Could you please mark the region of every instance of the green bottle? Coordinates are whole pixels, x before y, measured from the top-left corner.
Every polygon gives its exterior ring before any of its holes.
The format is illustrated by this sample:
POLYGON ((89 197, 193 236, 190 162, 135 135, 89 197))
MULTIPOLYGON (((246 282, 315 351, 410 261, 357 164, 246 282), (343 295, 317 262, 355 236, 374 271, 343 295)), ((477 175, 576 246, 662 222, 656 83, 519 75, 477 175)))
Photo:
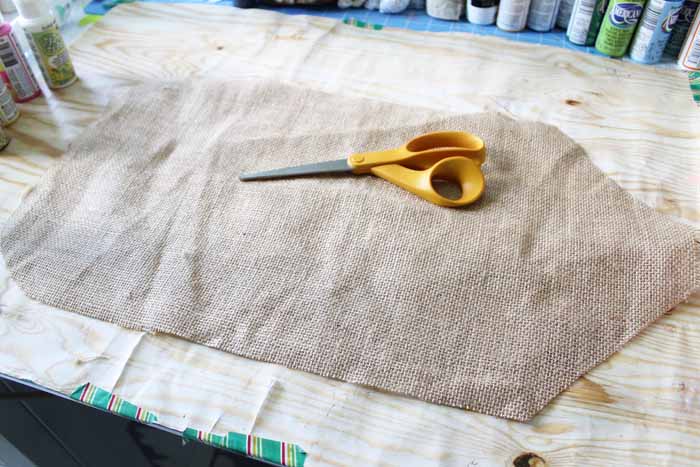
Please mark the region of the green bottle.
POLYGON ((605 15, 608 4, 608 0, 597 0, 591 21, 588 34, 585 45, 590 46, 595 44, 603 19, 605 15))
POLYGON ((600 52, 611 57, 622 57, 625 53, 630 43, 644 8, 645 0, 611 0, 604 18, 594 47, 600 52))

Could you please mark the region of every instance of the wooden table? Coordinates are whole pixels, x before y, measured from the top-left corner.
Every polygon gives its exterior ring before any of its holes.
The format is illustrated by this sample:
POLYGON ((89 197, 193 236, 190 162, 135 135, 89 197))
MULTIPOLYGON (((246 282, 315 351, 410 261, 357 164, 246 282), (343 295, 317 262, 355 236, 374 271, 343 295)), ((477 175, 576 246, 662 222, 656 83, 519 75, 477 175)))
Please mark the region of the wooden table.
MULTIPOLYGON (((489 110, 554 124, 583 145, 598 166, 641 201, 697 228, 700 224, 700 109, 693 104, 686 74, 551 48, 470 35, 366 30, 325 19, 211 6, 132 4, 117 7, 73 44, 71 52, 82 81, 59 93, 21 107, 24 115, 9 131, 15 140, 0 158, 0 209, 6 218, 49 165, 59 158, 69 141, 101 113, 112 94, 142 81, 209 78, 234 80, 270 77, 340 94, 463 112, 489 110)), ((88 380, 158 414, 162 425, 182 431, 187 426, 218 433, 237 431, 298 443, 310 454, 306 465, 396 465, 505 466, 523 452, 537 452, 550 466, 700 466, 700 293, 659 320, 614 356, 582 378, 529 423, 520 423, 430 404, 226 354, 165 335, 130 331, 29 301, 10 279, 3 265, 0 317, 0 371, 67 394, 88 380)))

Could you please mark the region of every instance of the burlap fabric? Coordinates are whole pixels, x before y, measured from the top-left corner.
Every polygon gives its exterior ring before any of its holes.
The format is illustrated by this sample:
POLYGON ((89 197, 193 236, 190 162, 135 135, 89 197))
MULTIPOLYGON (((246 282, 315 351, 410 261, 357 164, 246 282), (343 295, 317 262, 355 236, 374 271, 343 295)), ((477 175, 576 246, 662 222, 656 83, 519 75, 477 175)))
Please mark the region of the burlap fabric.
POLYGON ((84 132, 5 225, 1 245, 11 274, 29 296, 44 303, 131 328, 169 333, 236 354, 457 407, 525 421, 588 369, 601 362, 658 316, 685 299, 700 282, 698 248, 689 229, 638 203, 598 170, 580 147, 554 127, 487 114, 450 116, 378 102, 345 98, 269 83, 174 83, 136 87, 108 111, 102 120, 84 132), (483 137, 488 147, 485 197, 465 209, 439 208, 374 176, 329 177, 242 183, 236 177, 241 172, 344 157, 353 152, 393 147, 418 134, 441 129, 467 130, 483 137))

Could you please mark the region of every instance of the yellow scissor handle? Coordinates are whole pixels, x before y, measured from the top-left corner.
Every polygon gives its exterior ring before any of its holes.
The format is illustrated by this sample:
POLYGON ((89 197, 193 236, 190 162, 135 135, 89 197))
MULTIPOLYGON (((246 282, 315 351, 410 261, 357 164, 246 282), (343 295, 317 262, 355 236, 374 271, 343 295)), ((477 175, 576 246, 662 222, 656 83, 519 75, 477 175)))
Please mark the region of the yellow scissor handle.
POLYGON ((429 133, 416 137, 401 147, 377 152, 358 153, 348 157, 348 163, 356 174, 371 173, 413 193, 430 202, 444 207, 460 207, 476 201, 483 193, 485 185, 484 178, 480 168, 486 157, 486 149, 482 139, 467 132, 448 131, 429 133), (436 191, 433 183, 438 179, 458 184, 461 189, 461 196, 456 199, 447 198, 436 191))
POLYGON ((484 162, 486 155, 485 145, 482 139, 470 133, 454 131, 445 131, 425 134, 414 138, 401 147, 382 151, 353 154, 347 159, 355 174, 368 173, 375 166, 390 164, 400 164, 411 169, 427 169, 440 160, 450 157, 459 156, 471 159, 479 166, 484 162))
POLYGON ((433 164, 430 168, 423 170, 414 170, 397 164, 379 165, 370 169, 371 173, 384 179, 434 204, 446 207, 460 207, 471 203, 479 199, 485 189, 485 183, 483 175, 477 161, 464 157, 457 156, 443 159, 433 164), (461 196, 456 199, 444 197, 435 190, 433 184, 433 180, 445 180, 458 184, 461 189, 461 196))

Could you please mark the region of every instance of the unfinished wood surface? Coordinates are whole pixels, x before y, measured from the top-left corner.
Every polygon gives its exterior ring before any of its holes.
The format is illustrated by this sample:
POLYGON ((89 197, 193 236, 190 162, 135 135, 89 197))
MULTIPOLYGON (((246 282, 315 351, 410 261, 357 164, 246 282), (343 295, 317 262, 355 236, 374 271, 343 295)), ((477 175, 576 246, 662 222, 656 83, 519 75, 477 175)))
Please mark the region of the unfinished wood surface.
MULTIPOLYGON (((436 34, 394 30, 370 31, 324 19, 214 6, 131 4, 117 7, 72 45, 72 54, 81 82, 50 97, 21 107, 24 115, 9 131, 15 141, 0 155, 0 211, 6 218, 80 130, 95 120, 113 93, 140 82, 203 77, 229 80, 274 78, 337 93, 461 112, 493 110, 557 125, 586 148, 593 161, 624 188, 654 208, 700 229, 700 109, 693 104, 686 73, 663 70, 558 49, 464 34, 436 34)), ((530 423, 518 423, 417 401, 234 356, 166 336, 134 332, 31 302, 9 278, 4 265, 0 271, 0 372, 27 379, 66 393, 88 380, 157 413, 164 425, 181 430, 187 426, 219 433, 233 430, 298 443, 309 453, 308 465, 394 465, 507 466, 522 453, 535 452, 551 466, 700 466, 700 293, 676 308, 561 395, 530 423)))

